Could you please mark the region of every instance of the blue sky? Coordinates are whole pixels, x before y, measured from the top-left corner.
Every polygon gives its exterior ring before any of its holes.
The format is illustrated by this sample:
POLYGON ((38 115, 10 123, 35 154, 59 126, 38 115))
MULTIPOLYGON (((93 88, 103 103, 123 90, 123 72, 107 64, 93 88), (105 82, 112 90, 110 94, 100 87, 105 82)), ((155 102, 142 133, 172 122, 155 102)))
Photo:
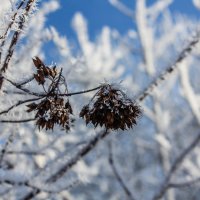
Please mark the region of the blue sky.
MULTIPOLYGON (((52 25, 56 27, 59 32, 63 35, 67 35, 68 39, 75 39, 75 35, 71 25, 71 20, 75 13, 79 11, 86 17, 88 21, 90 37, 93 39, 97 33, 101 30, 103 26, 107 25, 118 30, 122 34, 124 33, 133 26, 131 19, 126 16, 122 14, 108 3, 108 0, 61 0, 61 8, 57 11, 49 16, 47 25, 52 25)), ((178 12, 184 14, 191 15, 196 18, 200 18, 200 11, 196 9, 193 5, 192 0, 174 0, 174 3, 170 6, 170 10, 177 13, 178 12)), ((134 0, 120 0, 123 2, 130 8, 134 7, 134 0)), ((156 0, 147 0, 147 4, 152 4, 156 0)))

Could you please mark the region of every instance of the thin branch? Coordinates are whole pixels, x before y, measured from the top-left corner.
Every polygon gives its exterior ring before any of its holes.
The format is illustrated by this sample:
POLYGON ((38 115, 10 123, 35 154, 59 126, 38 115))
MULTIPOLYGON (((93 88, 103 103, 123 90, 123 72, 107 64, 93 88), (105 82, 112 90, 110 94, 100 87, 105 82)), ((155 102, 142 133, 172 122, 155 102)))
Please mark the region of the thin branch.
MULTIPOLYGON (((24 92, 20 92, 14 91, 3 90, 4 93, 9 94, 14 94, 25 95, 29 94, 35 96, 42 97, 46 96, 46 93, 39 93, 33 92, 27 89, 20 87, 25 84, 26 84, 25 81, 22 83, 16 83, 7 78, 4 77, 5 79, 6 80, 18 89, 22 90, 24 92)), ((92 92, 101 88, 103 86, 99 86, 91 89, 85 90, 74 92, 72 92, 64 94, 58 94, 58 96, 71 96, 87 93, 92 92)), ((28 79, 31 80, 31 79, 32 78, 28 79)))
POLYGON ((195 184, 200 183, 200 177, 193 180, 187 181, 186 182, 174 183, 173 182, 169 183, 168 187, 171 188, 177 188, 190 187, 194 185, 195 184))
POLYGON ((169 189, 170 183, 169 183, 172 176, 178 168, 182 163, 186 156, 199 144, 200 140, 200 134, 198 134, 198 135, 193 141, 179 156, 174 162, 171 167, 170 172, 169 170, 168 174, 162 184, 160 190, 156 193, 152 199, 155 200, 161 199, 167 190, 169 189))
POLYGON ((21 105, 29 102, 36 101, 41 99, 41 97, 39 98, 35 98, 29 99, 22 101, 23 100, 18 101, 18 102, 7 109, 3 111, 0 112, 0 115, 8 113, 9 111, 21 105))
MULTIPOLYGON (((3 40, 0 46, 0 48, 1 50, 4 45, 5 45, 6 39, 7 36, 9 31, 12 27, 14 23, 19 10, 24 4, 26 0, 25 0, 21 1, 21 2, 17 8, 17 11, 13 14, 12 19, 13 20, 9 23, 7 28, 4 33, 0 39, 4 39, 3 40)), ((0 52, 0 64, 1 62, 2 49, 0 52)))
MULTIPOLYGON (((96 135, 83 147, 75 154, 75 156, 70 159, 67 163, 62 166, 46 180, 46 183, 53 183, 55 182, 66 173, 67 173, 69 169, 70 169, 82 158, 86 155, 97 145, 99 141, 104 138, 110 133, 108 130, 104 130, 96 135)), ((38 190, 40 189, 36 189, 30 192, 21 199, 22 200, 29 200, 33 198, 42 191, 38 190)))
POLYGON ((186 48, 181 52, 176 60, 173 65, 169 67, 162 73, 150 84, 149 85, 139 96, 138 99, 138 101, 143 101, 146 97, 150 95, 154 89, 155 88, 163 81, 166 80, 167 77, 174 72, 182 61, 189 55, 199 42, 199 37, 196 38, 188 44, 186 48))
POLYGON ((18 91, 7 90, 3 90, 3 93, 11 95, 10 94, 14 95, 12 94, 19 95, 30 95, 24 92, 18 91))
MULTIPOLYGON (((14 52, 17 42, 18 43, 21 33, 21 31, 15 31, 11 40, 11 42, 7 52, 8 52, 6 56, 5 55, 5 59, 2 66, 0 70, 0 74, 5 73, 5 72, 7 69, 14 52)), ((25 22, 25 21, 23 17, 23 16, 27 16, 29 13, 33 4, 36 1, 34 0, 29 0, 26 5, 25 9, 25 13, 23 14, 21 18, 21 22, 19 24, 19 30, 23 30, 25 22)), ((3 83, 3 79, 1 76, 1 80, 0 89, 1 89, 3 83)))
POLYGON ((8 147, 11 142, 12 144, 13 138, 13 133, 11 133, 7 139, 7 140, 3 149, 2 151, 1 149, 0 160, 0 169, 2 166, 3 159, 6 153, 8 147))
POLYGON ((20 83, 16 84, 21 87, 22 86, 32 81, 33 79, 34 81, 34 76, 32 76, 28 78, 20 83))
POLYGON ((111 141, 108 146, 109 148, 109 163, 117 180, 123 189, 125 193, 130 200, 134 200, 137 198, 133 197, 133 196, 129 189, 128 188, 123 180, 123 179, 117 170, 116 166, 115 165, 114 158, 113 160, 112 146, 111 141))
POLYGON ((45 96, 38 93, 33 92, 27 89, 22 87, 25 83, 24 82, 20 83, 16 83, 9 79, 4 76, 1 76, 1 77, 10 83, 18 89, 19 89, 26 93, 34 96, 42 97, 45 96))
POLYGON ((78 184, 79 183, 81 182, 78 180, 73 181, 72 183, 64 187, 57 189, 49 189, 44 187, 40 187, 30 183, 27 181, 15 181, 7 179, 3 180, 0 180, 0 184, 6 184, 16 186, 25 186, 41 192, 50 193, 58 193, 64 190, 68 190, 72 188, 73 188, 73 186, 78 184))
POLYGON ((14 120, 0 120, 0 123, 24 123, 28 122, 33 121, 36 119, 34 118, 30 118, 28 119, 14 120))
POLYGON ((19 199, 20 200, 30 200, 36 196, 38 195, 36 194, 38 194, 42 191, 39 189, 33 189, 33 190, 24 196, 23 198, 19 199))
POLYGON ((68 162, 61 167, 46 180, 46 182, 53 183, 51 182, 55 182, 66 173, 70 169, 83 157, 88 153, 97 145, 100 140, 107 136, 110 132, 108 130, 104 130, 98 134, 93 138, 77 152, 75 156, 71 158, 68 162))
POLYGON ((33 156, 38 156, 45 155, 45 153, 40 152, 42 153, 35 151, 7 151, 6 154, 12 154, 16 155, 17 154, 21 154, 33 156))
POLYGON ((59 96, 70 96, 82 94, 87 93, 100 89, 102 86, 100 86, 90 89, 81 91, 75 92, 64 94, 59 94, 59 96))

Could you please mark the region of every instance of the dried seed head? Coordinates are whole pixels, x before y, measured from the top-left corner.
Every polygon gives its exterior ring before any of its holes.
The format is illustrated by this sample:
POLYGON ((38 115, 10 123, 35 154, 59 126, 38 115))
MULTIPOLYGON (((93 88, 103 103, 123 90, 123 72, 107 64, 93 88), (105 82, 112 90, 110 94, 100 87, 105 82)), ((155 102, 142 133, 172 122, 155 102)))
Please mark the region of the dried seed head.
POLYGON ((46 128, 46 130, 51 129, 53 130, 55 124, 57 124, 59 125, 67 131, 70 129, 71 123, 75 120, 70 116, 73 114, 71 106, 68 100, 65 104, 63 98, 55 97, 49 97, 36 104, 37 103, 32 103, 26 106, 30 109, 27 110, 27 112, 37 111, 35 115, 36 120, 36 124, 40 130, 40 128, 46 128))
POLYGON ((134 102, 127 98, 125 94, 120 90, 110 85, 103 85, 99 91, 97 93, 90 104, 93 104, 91 105, 87 105, 83 107, 80 113, 80 117, 84 118, 87 125, 90 121, 96 128, 99 124, 100 126, 104 126, 108 129, 111 129, 116 130, 121 129, 123 130, 131 128, 137 123, 137 119, 141 114, 141 110, 139 106, 134 102))

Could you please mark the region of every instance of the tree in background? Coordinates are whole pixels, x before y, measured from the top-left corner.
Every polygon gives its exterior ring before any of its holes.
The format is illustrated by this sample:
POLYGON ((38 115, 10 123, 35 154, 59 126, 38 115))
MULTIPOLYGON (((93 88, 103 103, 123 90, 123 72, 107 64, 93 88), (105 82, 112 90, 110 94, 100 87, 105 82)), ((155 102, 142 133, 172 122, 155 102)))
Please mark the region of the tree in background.
MULTIPOLYGON (((135 11, 117 0, 110 0, 109 3, 133 21, 133 28, 123 35, 109 27, 104 27, 94 41, 89 40, 87 21, 81 13, 76 13, 71 21, 76 34, 79 48, 75 48, 72 42, 58 32, 55 27, 47 27, 45 23, 49 14, 60 8, 57 0, 42 1, 38 4, 38 0, 1 0, 0 15, 0 81, 1 89, 0 126, 1 130, 0 141, 0 195, 2 199, 89 199, 94 200, 111 199, 139 199, 150 200, 165 199, 170 200, 181 199, 198 199, 199 195, 200 168, 199 145, 200 140, 199 125, 200 121, 199 102, 199 41, 198 22, 188 16, 179 15, 173 16, 169 10, 172 0, 159 0, 148 6, 145 0, 135 0, 135 11), (48 45, 53 43, 56 63, 45 63, 48 45), (131 129, 140 113, 140 106, 143 111, 143 117, 139 120, 138 125, 131 129), (83 119, 88 123, 87 127, 83 119)), ((199 9, 199 1, 195 0, 194 5, 199 9)))

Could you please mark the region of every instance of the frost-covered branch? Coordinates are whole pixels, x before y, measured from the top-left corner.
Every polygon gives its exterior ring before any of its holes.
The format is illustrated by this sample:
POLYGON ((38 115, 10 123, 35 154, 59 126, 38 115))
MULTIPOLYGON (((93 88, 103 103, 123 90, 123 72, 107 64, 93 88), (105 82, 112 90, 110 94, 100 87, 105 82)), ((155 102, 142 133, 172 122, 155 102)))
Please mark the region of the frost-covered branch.
POLYGON ((172 176, 173 176, 176 171, 180 166, 188 154, 199 144, 200 140, 200 134, 198 134, 198 135, 188 147, 176 158, 170 169, 170 170, 167 175, 165 179, 161 185, 161 187, 160 189, 155 195, 152 199, 155 200, 161 199, 165 194, 165 192, 169 189, 170 185, 170 180, 172 176))
MULTIPOLYGON (((71 169, 75 164, 92 150, 99 142, 100 141, 104 138, 110 133, 108 130, 105 130, 97 134, 85 145, 68 161, 63 165, 56 170, 56 172, 51 175, 46 181, 46 183, 53 183, 55 182, 71 169)), ((40 190, 36 189, 27 194, 22 200, 27 200, 31 199, 37 195, 37 194, 41 192, 40 190)))
POLYGON ((19 11, 19 10, 24 4, 26 0, 22 0, 19 5, 18 4, 17 10, 13 15, 11 18, 12 19, 10 23, 9 22, 8 26, 5 31, 4 34, 3 33, 0 39, 2 39, 0 47, 1 51, 0 49, 0 64, 1 62, 2 48, 5 44, 7 36, 9 32, 9 31, 12 27, 15 22, 15 19, 19 11))
POLYGON ((146 5, 146 0, 137 0, 136 3, 136 21, 138 32, 139 37, 141 44, 143 52, 143 57, 147 73, 150 75, 154 75, 155 73, 154 63, 153 48, 153 39, 152 28, 151 30, 147 23, 147 17, 146 8, 147 10, 145 3, 146 5))
POLYGON ((99 141, 106 137, 110 132, 107 130, 105 130, 99 133, 94 137, 85 145, 77 152, 75 156, 70 159, 67 163, 60 168, 47 179, 46 181, 50 183, 55 182, 61 177, 72 167, 82 158, 88 153, 97 145, 99 141))
POLYGON ((173 65, 169 66, 164 72, 157 76, 148 87, 140 94, 138 99, 139 101, 143 101, 146 97, 150 95, 154 89, 155 88, 163 81, 167 79, 168 76, 174 72, 182 61, 189 55, 199 42, 199 37, 193 39, 187 46, 179 55, 175 61, 173 65))
MULTIPOLYGON (((37 0, 28 0, 28 1, 24 10, 24 12, 21 17, 19 24, 19 31, 15 31, 12 37, 11 42, 7 51, 7 53, 5 57, 4 62, 2 64, 0 71, 0 75, 2 75, 3 72, 4 74, 7 69, 14 52, 16 45, 18 42, 23 29, 26 21, 26 17, 27 19, 29 14, 30 14, 32 6, 33 6, 36 1, 37 0)), ((1 89, 3 81, 2 77, 1 77, 2 81, 1 79, 0 89, 1 89)))
MULTIPOLYGON (((18 89, 21 90, 26 93, 30 95, 41 97, 42 97, 42 95, 35 92, 33 92, 27 89, 22 87, 25 83, 26 85, 26 81, 22 83, 16 83, 13 81, 9 79, 4 76, 1 76, 3 79, 7 81, 18 89)), ((31 80, 32 79, 27 80, 30 82, 31 80)))

